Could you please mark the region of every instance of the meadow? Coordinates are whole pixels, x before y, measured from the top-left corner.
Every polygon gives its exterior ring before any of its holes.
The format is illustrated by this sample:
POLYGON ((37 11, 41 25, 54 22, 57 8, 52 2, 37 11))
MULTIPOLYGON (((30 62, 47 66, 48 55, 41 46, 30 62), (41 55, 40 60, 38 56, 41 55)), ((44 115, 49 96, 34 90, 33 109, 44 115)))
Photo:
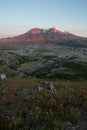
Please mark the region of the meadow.
POLYGON ((79 81, 59 80, 49 80, 34 78, 8 78, 8 79, 4 81, 0 81, 0 130, 65 130, 70 129, 77 128, 80 130, 80 126, 83 130, 85 129, 83 127, 87 128, 86 124, 87 104, 87 81, 85 80, 79 81), (49 90, 45 89, 39 92, 37 92, 37 86, 38 82, 46 82, 44 81, 50 82, 52 81, 56 91, 57 92, 53 93, 49 90), (83 126, 83 122, 85 123, 84 126, 83 126))

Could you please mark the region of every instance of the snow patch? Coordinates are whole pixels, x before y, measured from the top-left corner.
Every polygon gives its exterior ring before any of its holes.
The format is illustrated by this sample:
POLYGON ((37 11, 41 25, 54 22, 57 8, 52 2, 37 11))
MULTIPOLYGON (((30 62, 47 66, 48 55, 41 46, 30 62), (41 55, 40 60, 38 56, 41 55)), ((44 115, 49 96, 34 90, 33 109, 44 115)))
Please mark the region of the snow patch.
POLYGON ((53 32, 65 32, 65 31, 57 27, 55 27, 51 28, 55 31, 53 32))

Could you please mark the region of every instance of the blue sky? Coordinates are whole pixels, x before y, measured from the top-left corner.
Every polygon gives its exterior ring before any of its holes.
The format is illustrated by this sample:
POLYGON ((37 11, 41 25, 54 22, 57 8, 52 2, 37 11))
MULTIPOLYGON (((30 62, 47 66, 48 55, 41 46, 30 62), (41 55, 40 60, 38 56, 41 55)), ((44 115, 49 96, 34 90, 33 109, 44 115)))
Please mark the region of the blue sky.
POLYGON ((43 28, 47 28, 51 27, 56 26, 70 32, 78 35, 87 37, 87 0, 0 0, 0 37, 4 37, 21 34, 27 31, 31 28, 38 27, 43 28))

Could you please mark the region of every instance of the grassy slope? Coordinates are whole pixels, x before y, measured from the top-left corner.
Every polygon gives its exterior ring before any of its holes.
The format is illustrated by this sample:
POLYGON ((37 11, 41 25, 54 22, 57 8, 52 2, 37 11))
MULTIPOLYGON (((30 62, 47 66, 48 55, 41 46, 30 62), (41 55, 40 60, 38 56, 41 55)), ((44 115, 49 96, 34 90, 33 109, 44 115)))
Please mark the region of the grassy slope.
MULTIPOLYGON (((28 130, 28 129, 32 130, 36 129, 37 130, 65 130, 65 125, 66 127, 67 122, 71 122, 72 125, 76 125, 79 120, 80 120, 80 116, 78 113, 78 108, 81 109, 82 109, 87 112, 87 81, 74 82, 70 81, 58 81, 60 80, 53 81, 54 87, 55 87, 57 92, 54 94, 53 94, 48 90, 44 90, 39 93, 36 92, 37 85, 39 81, 47 81, 45 80, 32 78, 10 78, 6 81, 0 81, 0 130, 19 130, 17 129, 24 130, 28 130)), ((50 81, 51 80, 46 80, 48 81, 50 81)))

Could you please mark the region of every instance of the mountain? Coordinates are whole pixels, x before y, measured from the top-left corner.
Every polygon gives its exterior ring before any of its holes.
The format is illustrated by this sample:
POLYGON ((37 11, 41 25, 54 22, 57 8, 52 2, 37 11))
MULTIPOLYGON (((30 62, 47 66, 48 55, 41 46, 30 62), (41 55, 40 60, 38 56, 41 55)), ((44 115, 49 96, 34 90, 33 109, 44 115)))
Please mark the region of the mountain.
POLYGON ((80 43, 87 45, 87 38, 80 37, 72 34, 59 28, 55 27, 51 28, 45 29, 36 28, 33 28, 25 33, 17 36, 6 38, 4 38, 0 39, 0 43, 24 43, 39 42, 44 42, 48 41, 55 42, 67 42, 72 41, 80 43))
POLYGON ((9 76, 27 77, 29 76, 41 78, 51 78, 56 79, 54 78, 65 79, 69 79, 73 80, 83 78, 83 79, 87 79, 87 38, 80 37, 72 34, 59 28, 55 27, 51 28, 45 29, 35 28, 34 28, 21 35, 9 38, 6 38, 0 39, 0 71, 1 73, 5 73, 9 76))

